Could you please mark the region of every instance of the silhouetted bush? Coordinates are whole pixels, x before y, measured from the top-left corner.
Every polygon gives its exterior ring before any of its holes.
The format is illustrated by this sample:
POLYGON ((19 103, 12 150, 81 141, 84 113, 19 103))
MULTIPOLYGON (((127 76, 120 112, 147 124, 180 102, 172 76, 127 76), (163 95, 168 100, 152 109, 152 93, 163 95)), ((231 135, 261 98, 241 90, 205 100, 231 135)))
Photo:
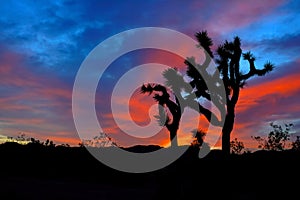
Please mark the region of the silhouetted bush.
POLYGON ((296 140, 293 142, 292 142, 291 146, 292 144, 292 150, 300 151, 300 136, 297 136, 296 140))
POLYGON ((244 150, 245 147, 244 146, 243 142, 237 140, 239 139, 236 138, 230 142, 231 153, 236 154, 241 154, 244 150))
POLYGON ((91 139, 81 140, 83 141, 79 143, 80 148, 81 147, 105 147, 118 146, 116 142, 107 134, 103 132, 100 132, 99 135, 96 136, 91 139))
POLYGON ((281 125, 277 125, 272 122, 270 125, 273 129, 268 135, 267 138, 264 138, 260 136, 253 136, 251 137, 259 143, 258 148, 265 149, 263 150, 268 150, 281 151, 285 149, 286 142, 290 139, 290 134, 289 132, 293 124, 285 124, 285 126, 283 128, 281 125))

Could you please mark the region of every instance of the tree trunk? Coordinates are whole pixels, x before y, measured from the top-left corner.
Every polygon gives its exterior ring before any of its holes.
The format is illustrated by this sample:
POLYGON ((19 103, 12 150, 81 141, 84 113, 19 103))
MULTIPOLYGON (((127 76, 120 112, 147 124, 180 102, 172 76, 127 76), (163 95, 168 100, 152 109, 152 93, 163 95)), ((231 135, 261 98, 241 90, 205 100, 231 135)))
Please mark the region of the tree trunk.
POLYGON ((226 131, 223 130, 222 133, 222 150, 225 156, 231 155, 230 154, 230 132, 226 131))
POLYGON ((234 108, 229 108, 226 116, 224 125, 222 131, 222 150, 225 156, 229 156, 230 154, 230 135, 233 129, 235 115, 234 112, 234 108))
POLYGON ((170 134, 171 147, 178 147, 177 136, 177 130, 172 130, 171 129, 170 134))

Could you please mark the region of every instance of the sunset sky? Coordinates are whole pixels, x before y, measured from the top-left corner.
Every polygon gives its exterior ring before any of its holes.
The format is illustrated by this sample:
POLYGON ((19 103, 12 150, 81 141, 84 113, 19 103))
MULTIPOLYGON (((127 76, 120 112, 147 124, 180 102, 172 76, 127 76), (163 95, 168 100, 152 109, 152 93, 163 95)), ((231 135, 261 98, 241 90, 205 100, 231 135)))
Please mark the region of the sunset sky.
MULTIPOLYGON (((266 135, 269 131, 269 123, 274 121, 280 123, 291 123, 295 125, 292 130, 294 139, 296 134, 300 135, 300 23, 300 2, 296 0, 292 1, 284 0, 263 1, 259 0, 249 1, 213 1, 209 0, 199 1, 83 1, 77 0, 55 1, 27 1, 1 1, 0 6, 0 136, 16 136, 22 131, 29 137, 34 137, 43 140, 48 138, 58 143, 78 144, 79 140, 72 117, 72 90, 76 74, 82 62, 92 49, 109 37, 120 32, 139 27, 162 27, 177 30, 194 38, 195 32, 206 30, 214 41, 214 49, 224 40, 230 40, 235 36, 239 36, 242 41, 242 48, 244 52, 251 50, 257 59, 256 63, 260 68, 268 59, 276 65, 275 70, 266 76, 251 79, 241 93, 236 112, 236 122, 232 137, 243 141, 246 147, 255 147, 256 145, 250 137, 254 135, 266 135)), ((171 55, 167 53, 148 49, 144 51, 136 51, 125 55, 116 60, 101 79, 104 88, 99 88, 96 95, 96 108, 99 120, 106 127, 106 131, 119 140, 120 145, 147 144, 166 144, 168 140, 168 134, 164 131, 157 135, 147 139, 136 140, 118 136, 119 131, 111 118, 110 105, 110 97, 112 89, 120 77, 128 70, 138 65, 151 62, 161 63, 174 67, 183 67, 182 59, 173 59, 171 55)), ((131 116, 139 125, 149 123, 148 108, 154 103, 150 97, 139 95, 131 101, 131 116)), ((183 142, 191 133, 180 133, 180 137, 183 142)))

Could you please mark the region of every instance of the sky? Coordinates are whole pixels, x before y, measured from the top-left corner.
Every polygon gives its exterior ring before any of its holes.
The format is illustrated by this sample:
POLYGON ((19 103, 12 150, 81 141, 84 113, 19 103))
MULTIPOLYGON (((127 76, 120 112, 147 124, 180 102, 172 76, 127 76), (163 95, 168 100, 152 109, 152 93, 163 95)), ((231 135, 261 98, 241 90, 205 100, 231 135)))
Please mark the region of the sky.
MULTIPOLYGON (((258 67, 267 61, 274 63, 276 67, 274 71, 264 77, 252 78, 241 92, 240 97, 236 110, 236 121, 232 136, 244 142, 245 146, 250 148, 258 145, 250 138, 257 135, 266 136, 270 130, 269 122, 284 123, 293 123, 293 139, 300 129, 300 58, 300 5, 299 1, 280 0, 266 1, 238 1, 233 0, 225 1, 195 0, 187 1, 85 1, 75 0, 57 1, 39 1, 30 0, 26 1, 0 1, 0 135, 17 137, 20 133, 43 140, 50 139, 57 143, 79 144, 80 140, 75 127, 72 115, 72 91, 75 78, 80 66, 91 50, 107 38, 126 30, 143 27, 160 27, 172 29, 183 33, 193 38, 195 33, 206 29, 214 42, 214 50, 222 41, 229 40, 238 35, 242 41, 242 48, 244 52, 251 50, 256 57, 256 63, 258 67)), ((111 92, 120 77, 129 70, 140 64, 155 62, 160 63, 173 67, 185 67, 180 58, 176 59, 169 53, 149 49, 134 51, 122 56, 113 62, 100 80, 103 87, 97 88, 96 101, 96 109, 98 118, 105 131, 120 144, 126 146, 137 144, 153 144, 166 145, 168 141, 168 134, 164 129, 154 136, 141 139, 128 138, 122 134, 112 118, 110 108, 111 92)), ((139 125, 146 125, 150 120, 148 110, 154 103, 150 96, 136 95, 130 101, 131 118, 139 125)), ((191 135, 182 129, 179 134, 180 143, 189 142, 191 135)))

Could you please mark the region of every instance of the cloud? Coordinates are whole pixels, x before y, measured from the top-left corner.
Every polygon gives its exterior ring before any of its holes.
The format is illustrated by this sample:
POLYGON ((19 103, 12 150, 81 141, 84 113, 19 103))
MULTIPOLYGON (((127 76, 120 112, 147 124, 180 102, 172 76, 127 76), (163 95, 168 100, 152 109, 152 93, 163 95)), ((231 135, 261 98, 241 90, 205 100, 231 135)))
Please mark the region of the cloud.
POLYGON ((32 58, 34 62, 40 63, 44 66, 48 66, 54 68, 62 73, 66 70, 70 73, 74 73, 72 69, 80 63, 92 48, 108 37, 130 28, 134 28, 146 26, 160 26, 175 29, 186 33, 192 36, 197 31, 204 28, 219 34, 229 29, 235 28, 251 22, 272 11, 275 7, 280 5, 281 1, 277 1, 269 3, 259 1, 254 3, 240 2, 235 1, 223 3, 224 2, 215 3, 205 2, 197 3, 197 1, 187 2, 174 2, 170 3, 164 2, 137 2, 130 4, 120 1, 116 3, 92 1, 84 2, 75 0, 66 2, 56 1, 48 2, 47 4, 30 1, 25 3, 21 3, 11 2, 7 5, 3 6, 1 10, 5 17, 0 20, 0 26, 2 29, 2 35, 0 41, 7 43, 19 51, 25 53, 32 58))
POLYGON ((250 2, 240 1, 230 1, 222 4, 216 12, 217 14, 215 15, 209 20, 208 29, 218 33, 226 33, 238 28, 248 25, 254 22, 268 14, 275 8, 284 2, 281 0, 269 2, 263 2, 258 0, 250 2))
POLYGON ((258 59, 258 63, 261 65, 264 64, 260 61, 269 60, 270 60, 278 66, 282 68, 281 72, 285 73, 284 72, 289 69, 286 68, 291 68, 294 66, 290 65, 290 62, 299 62, 298 53, 299 55, 300 48, 298 44, 299 44, 300 40, 300 34, 296 33, 291 33, 293 34, 288 34, 277 36, 279 37, 266 38, 262 38, 256 41, 246 41, 245 46, 247 47, 244 49, 251 49, 251 50, 258 59), (285 68, 286 64, 289 64, 289 66, 285 68))

